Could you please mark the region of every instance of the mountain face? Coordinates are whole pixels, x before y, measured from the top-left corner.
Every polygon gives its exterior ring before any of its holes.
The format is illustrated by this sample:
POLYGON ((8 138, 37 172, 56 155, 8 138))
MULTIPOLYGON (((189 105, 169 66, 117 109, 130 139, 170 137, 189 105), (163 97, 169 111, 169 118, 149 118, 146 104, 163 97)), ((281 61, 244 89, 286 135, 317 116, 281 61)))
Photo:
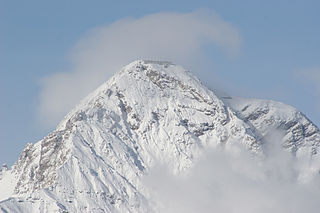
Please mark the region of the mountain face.
POLYGON ((168 165, 174 174, 178 175, 191 168, 195 160, 208 148, 222 147, 227 150, 234 146, 240 146, 263 158, 267 153, 268 136, 275 131, 281 131, 280 142, 283 148, 299 159, 307 156, 312 161, 313 171, 319 172, 319 161, 320 130, 299 111, 287 105, 272 101, 227 97, 219 97, 212 91, 208 89, 195 77, 183 68, 168 62, 143 61, 139 60, 128 65, 86 98, 68 114, 53 132, 35 144, 27 144, 16 163, 9 169, 3 166, 0 176, 0 209, 4 212, 157 212, 156 208, 148 199, 150 191, 142 180, 152 166, 158 163, 168 165))

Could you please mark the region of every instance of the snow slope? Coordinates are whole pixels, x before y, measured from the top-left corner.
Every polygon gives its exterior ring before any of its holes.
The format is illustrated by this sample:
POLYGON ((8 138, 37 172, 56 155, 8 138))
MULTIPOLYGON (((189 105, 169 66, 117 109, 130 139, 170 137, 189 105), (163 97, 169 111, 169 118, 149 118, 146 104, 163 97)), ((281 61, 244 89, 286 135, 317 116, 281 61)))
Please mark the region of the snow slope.
MULTIPOLYGON (((319 129, 301 113, 289 106, 277 102, 260 100, 251 100, 239 98, 219 98, 188 71, 181 67, 168 62, 143 61, 139 60, 128 65, 86 98, 68 114, 53 132, 37 143, 27 145, 17 161, 10 170, 3 170, 0 175, 0 209, 4 212, 150 212, 158 210, 148 201, 149 190, 142 181, 142 177, 147 174, 149 169, 158 162, 169 165, 172 171, 177 175, 189 169, 193 164, 194 160, 210 147, 223 146, 226 150, 230 149, 236 144, 242 146, 259 156, 264 157, 268 134, 276 129, 284 133, 281 138, 284 147, 298 157, 308 156, 318 162, 320 134, 319 129)), ((320 164, 314 163, 312 172, 317 172, 320 164)))

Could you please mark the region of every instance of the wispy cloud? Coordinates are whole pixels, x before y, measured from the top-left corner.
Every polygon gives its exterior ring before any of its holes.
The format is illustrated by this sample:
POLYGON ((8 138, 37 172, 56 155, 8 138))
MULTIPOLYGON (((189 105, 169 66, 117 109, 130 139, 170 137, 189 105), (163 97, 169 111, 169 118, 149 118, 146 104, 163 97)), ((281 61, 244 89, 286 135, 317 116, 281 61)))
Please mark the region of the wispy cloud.
POLYGON ((205 54, 205 49, 206 45, 213 45, 220 49, 228 55, 233 55, 237 54, 241 41, 238 31, 232 25, 221 18, 213 11, 203 9, 188 13, 161 13, 153 14, 139 18, 126 18, 115 22, 109 25, 90 30, 77 44, 71 53, 73 68, 65 72, 57 73, 47 77, 40 83, 42 87, 39 104, 42 120, 51 126, 54 125, 82 98, 97 87, 123 66, 134 60, 139 59, 168 60, 189 67, 199 62, 200 58, 205 54))

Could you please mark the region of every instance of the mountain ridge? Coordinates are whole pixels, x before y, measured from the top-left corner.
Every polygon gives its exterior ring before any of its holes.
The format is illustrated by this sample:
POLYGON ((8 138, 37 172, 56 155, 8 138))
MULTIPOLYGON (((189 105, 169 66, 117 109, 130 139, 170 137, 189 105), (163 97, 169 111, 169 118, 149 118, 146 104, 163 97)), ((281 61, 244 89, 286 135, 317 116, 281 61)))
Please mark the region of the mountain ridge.
POLYGON ((217 96, 188 71, 170 62, 160 62, 139 60, 129 64, 84 99, 81 103, 68 113, 53 132, 35 144, 28 144, 17 161, 10 170, 0 172, 0 188, 6 186, 11 193, 0 196, 0 207, 2 211, 15 212, 50 211, 61 212, 146 212, 155 211, 148 201, 149 191, 141 179, 156 162, 167 164, 177 175, 191 168, 195 159, 207 148, 222 146, 226 149, 231 149, 235 145, 240 145, 259 156, 264 156, 263 145, 269 132, 275 128, 285 132, 281 140, 284 147, 298 158, 308 156, 315 159, 313 166, 318 169, 320 134, 319 129, 299 111, 281 103, 271 101, 235 98, 224 99, 217 96))

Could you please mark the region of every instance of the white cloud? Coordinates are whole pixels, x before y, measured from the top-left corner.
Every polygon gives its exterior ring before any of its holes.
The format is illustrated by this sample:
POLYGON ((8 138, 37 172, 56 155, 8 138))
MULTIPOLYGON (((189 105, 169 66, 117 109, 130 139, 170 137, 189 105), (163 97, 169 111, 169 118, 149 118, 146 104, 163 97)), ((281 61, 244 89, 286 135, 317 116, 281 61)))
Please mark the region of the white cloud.
POLYGON ((304 173, 310 169, 307 164, 303 165, 303 160, 299 161, 280 147, 280 143, 274 143, 269 148, 270 154, 264 158, 260 158, 250 155, 247 150, 242 150, 233 143, 233 148, 238 150, 237 152, 231 151, 227 151, 223 148, 209 151, 197 161, 193 168, 183 176, 174 176, 166 166, 158 166, 151 169, 150 174, 144 180, 147 185, 151 190, 150 199, 154 200, 155 208, 160 208, 162 212, 219 212, 230 213, 239 212, 254 213, 258 212, 263 213, 283 213, 318 212, 319 199, 320 195, 319 186, 319 178, 318 173, 306 181, 301 181, 301 177, 305 175, 304 173))
POLYGON ((123 66, 134 60, 139 59, 168 60, 185 66, 189 68, 200 62, 205 54, 204 48, 208 45, 213 45, 222 50, 229 56, 235 55, 239 48, 241 41, 238 31, 233 26, 222 19, 215 13, 210 10, 198 10, 188 13, 161 13, 153 14, 139 18, 128 18, 117 21, 107 26, 99 27, 88 32, 78 43, 71 53, 73 68, 66 72, 56 73, 43 79, 40 97, 40 104, 41 120, 46 121, 50 126, 54 125, 76 104, 86 95, 97 87, 123 66))

